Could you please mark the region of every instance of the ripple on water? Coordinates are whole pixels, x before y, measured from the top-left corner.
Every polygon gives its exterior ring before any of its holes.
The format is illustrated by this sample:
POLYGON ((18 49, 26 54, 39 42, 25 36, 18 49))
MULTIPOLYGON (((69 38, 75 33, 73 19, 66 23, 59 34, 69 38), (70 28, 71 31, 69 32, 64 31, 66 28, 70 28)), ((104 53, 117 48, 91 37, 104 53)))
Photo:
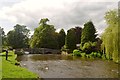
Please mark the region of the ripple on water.
POLYGON ((118 64, 113 63, 115 62, 101 60, 99 59, 92 60, 86 59, 74 59, 71 57, 64 56, 64 57, 60 55, 29 55, 31 56, 27 55, 26 55, 19 57, 20 64, 24 67, 28 68, 30 70, 40 75, 40 77, 47 78, 117 78, 118 76, 118 64))

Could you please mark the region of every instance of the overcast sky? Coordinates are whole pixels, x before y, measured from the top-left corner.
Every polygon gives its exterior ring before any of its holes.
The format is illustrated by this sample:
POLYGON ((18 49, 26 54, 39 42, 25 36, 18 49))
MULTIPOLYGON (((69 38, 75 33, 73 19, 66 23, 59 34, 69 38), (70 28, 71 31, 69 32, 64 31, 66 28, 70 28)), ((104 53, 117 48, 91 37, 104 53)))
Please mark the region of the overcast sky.
POLYGON ((84 23, 85 23, 90 20, 92 20, 99 34, 103 32, 106 27, 106 24, 104 18, 105 12, 106 12, 111 9, 114 9, 118 7, 118 2, 119 0, 82 0, 0 0, 0 26, 5 29, 4 30, 6 33, 14 28, 12 27, 15 26, 17 24, 23 24, 27 26, 31 31, 34 31, 34 28, 38 27, 38 24, 41 18, 47 18, 51 21, 49 23, 55 26, 56 29, 58 30, 62 28, 63 28, 66 30, 67 30, 73 27, 78 26, 83 27, 84 23))

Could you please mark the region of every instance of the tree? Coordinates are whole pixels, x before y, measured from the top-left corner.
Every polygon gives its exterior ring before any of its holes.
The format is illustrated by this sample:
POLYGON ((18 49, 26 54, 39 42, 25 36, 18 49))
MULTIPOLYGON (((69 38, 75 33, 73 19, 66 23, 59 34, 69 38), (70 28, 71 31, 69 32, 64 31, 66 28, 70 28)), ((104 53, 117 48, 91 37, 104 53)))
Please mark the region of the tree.
POLYGON ((93 25, 92 21, 90 21, 86 23, 85 22, 84 27, 82 31, 81 42, 82 47, 84 44, 85 43, 91 41, 89 42, 94 42, 96 40, 96 36, 98 35, 95 34, 96 32, 95 26, 93 25))
POLYGON ((0 52, 2 52, 2 28, 0 26, 0 52))
POLYGON ((76 47, 76 33, 74 28, 72 28, 67 31, 67 35, 65 40, 65 44, 67 50, 68 48, 71 53, 76 47))
POLYGON ((17 24, 14 26, 14 30, 9 31, 7 34, 7 41, 8 45, 12 47, 13 48, 24 48, 28 47, 28 43, 29 39, 28 36, 29 38, 29 32, 30 30, 25 27, 27 26, 17 24))
POLYGON ((82 29, 81 27, 75 27, 76 37, 76 44, 80 44, 81 43, 81 39, 82 29))
POLYGON ((65 39, 66 35, 64 29, 61 29, 58 34, 58 39, 59 49, 61 49, 65 44, 65 39))
POLYGON ((106 31, 102 34, 101 38, 102 36, 102 42, 103 40, 102 45, 101 47, 103 52, 106 52, 103 54, 106 54, 106 58, 109 59, 113 59, 113 61, 118 62, 118 57, 120 54, 118 53, 120 53, 118 49, 120 48, 119 43, 119 38, 120 36, 118 35, 120 32, 118 26, 119 17, 118 16, 118 11, 116 10, 111 10, 107 12, 106 12, 105 16, 105 20, 106 20, 108 27, 104 30, 106 31))
POLYGON ((41 19, 39 23, 39 25, 46 25, 49 20, 48 18, 43 18, 45 19, 41 19))
POLYGON ((51 25, 47 24, 47 21, 49 21, 46 17, 45 19, 41 19, 39 25, 39 27, 35 29, 35 31, 31 40, 30 41, 30 47, 35 48, 50 48, 54 49, 58 48, 58 43, 56 38, 55 29, 53 25, 51 25))
POLYGON ((0 30, 1 34, 0 32, 1 38, 1 42, 3 48, 6 44, 6 36, 3 28, 0 27, 0 30))

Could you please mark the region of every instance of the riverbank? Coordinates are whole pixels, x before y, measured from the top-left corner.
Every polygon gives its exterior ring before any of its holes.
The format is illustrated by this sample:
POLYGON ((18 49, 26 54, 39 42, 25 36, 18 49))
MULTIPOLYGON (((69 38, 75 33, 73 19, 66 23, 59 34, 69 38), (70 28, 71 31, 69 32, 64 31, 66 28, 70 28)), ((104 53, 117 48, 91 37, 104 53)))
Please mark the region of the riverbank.
POLYGON ((5 78, 22 78, 22 80, 25 79, 23 80, 27 79, 28 80, 29 77, 29 80, 37 80, 38 76, 37 74, 31 72, 25 68, 23 68, 18 65, 19 66, 15 65, 15 63, 20 64, 15 60, 16 56, 13 51, 9 51, 8 60, 5 60, 5 52, 0 54, 2 55, 0 57, 2 57, 2 76, 3 80, 5 80, 5 78))

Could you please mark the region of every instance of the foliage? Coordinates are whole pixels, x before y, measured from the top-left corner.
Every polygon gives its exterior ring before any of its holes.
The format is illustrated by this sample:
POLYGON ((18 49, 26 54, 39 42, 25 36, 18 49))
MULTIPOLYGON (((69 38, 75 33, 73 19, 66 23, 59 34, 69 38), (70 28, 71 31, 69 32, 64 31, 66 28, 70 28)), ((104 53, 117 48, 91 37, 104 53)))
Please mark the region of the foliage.
MULTIPOLYGON (((81 40, 81 36, 82 28, 80 27, 74 27, 76 28, 72 28, 67 31, 67 34, 65 40, 65 44, 67 50, 68 48, 70 53, 71 52, 76 48, 76 44, 80 44, 81 40)), ((64 46, 64 48, 65 48, 65 47, 64 46)))
POLYGON ((28 47, 28 43, 29 39, 28 36, 29 38, 29 32, 30 30, 25 27, 27 26, 16 24, 18 25, 14 26, 14 30, 9 31, 7 34, 7 43, 8 45, 13 47, 14 48, 23 48, 28 47))
POLYGON ((76 35, 75 34, 76 38, 76 44, 80 44, 81 43, 81 39, 82 29, 81 27, 75 27, 75 31, 76 35))
POLYGON ((0 27, 0 42, 2 42, 1 45, 2 43, 2 47, 6 45, 6 36, 3 28, 0 27))
POLYGON ((106 12, 105 16, 105 20, 106 20, 108 26, 105 31, 102 35, 102 38, 103 42, 101 48, 104 54, 106 54, 106 58, 109 59, 113 59, 113 61, 116 61, 114 62, 118 61, 118 58, 119 54, 117 53, 120 53, 118 49, 120 48, 118 45, 119 43, 118 39, 119 37, 118 33, 120 33, 120 31, 118 31, 118 19, 119 19, 117 10, 111 10, 107 12, 106 12))
POLYGON ((65 45, 68 50, 69 48, 71 53, 76 47, 76 39, 75 34, 76 36, 75 30, 76 29, 72 28, 67 31, 67 35, 65 41, 65 45))
POLYGON ((84 52, 87 48, 88 50, 91 49, 92 45, 92 42, 86 42, 83 47, 82 49, 84 52))
POLYGON ((94 48, 94 52, 96 51, 96 52, 101 52, 101 44, 102 44, 102 41, 101 38, 98 37, 98 38, 96 38, 96 41, 93 44, 95 46, 94 48), (96 46, 95 46, 96 45, 96 46))
POLYGON ((90 21, 86 23, 85 22, 84 27, 82 31, 81 41, 81 45, 83 45, 85 43, 91 41, 89 42, 94 42, 96 38, 97 35, 96 34, 95 35, 96 31, 95 27, 91 21, 90 21))
POLYGON ((58 44, 55 32, 54 26, 52 25, 47 24, 46 22, 49 21, 47 18, 45 19, 41 19, 40 24, 39 22, 39 27, 35 29, 35 31, 30 41, 30 47, 35 48, 51 48, 55 49, 58 48, 58 44))
POLYGON ((86 53, 81 53, 81 55, 84 59, 86 57, 86 53))
MULTIPOLYGON (((85 58, 85 57, 88 58, 97 58, 95 57, 100 58, 102 57, 102 54, 99 52, 91 52, 90 54, 86 54, 86 53, 76 49, 74 51, 73 49, 73 54, 72 52, 73 56, 77 56, 85 58)), ((104 56, 103 55, 103 57, 104 57, 104 56)))
POLYGON ((97 51, 95 50, 97 43, 98 42, 93 42, 93 43, 89 41, 89 42, 84 43, 83 48, 82 46, 80 47, 82 51, 86 53, 86 54, 90 54, 92 52, 97 51))
POLYGON ((48 24, 46 23, 50 20, 47 18, 43 18, 45 19, 41 19, 39 23, 39 25, 43 24, 42 25, 48 24))
POLYGON ((59 49, 60 49, 64 46, 65 42, 65 39, 66 35, 64 29, 61 29, 58 34, 58 39, 59 49))
POLYGON ((81 52, 79 50, 75 49, 74 51, 73 49, 73 55, 76 56, 81 56, 81 52))
POLYGON ((97 53, 97 57, 100 58, 102 57, 101 53, 97 53))
POLYGON ((107 59, 106 58, 105 54, 103 54, 102 57, 103 60, 107 59))

